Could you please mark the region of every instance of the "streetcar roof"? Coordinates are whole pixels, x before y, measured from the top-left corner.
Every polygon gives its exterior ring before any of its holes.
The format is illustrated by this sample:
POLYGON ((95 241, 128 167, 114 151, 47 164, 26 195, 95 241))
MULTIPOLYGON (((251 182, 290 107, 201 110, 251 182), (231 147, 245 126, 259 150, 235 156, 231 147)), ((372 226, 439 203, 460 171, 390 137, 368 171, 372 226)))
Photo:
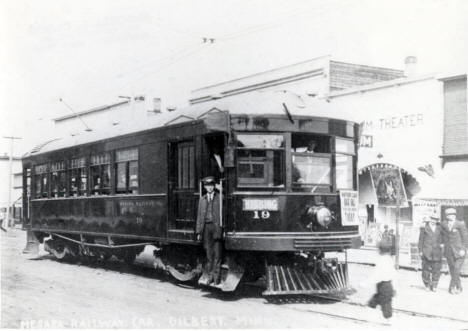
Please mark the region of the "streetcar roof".
POLYGON ((75 135, 50 140, 37 145, 23 157, 36 155, 73 146, 89 143, 123 135, 170 125, 198 120, 208 119, 214 114, 223 112, 232 115, 278 115, 287 116, 286 110, 293 116, 302 116, 339 119, 352 121, 351 114, 346 114, 331 106, 326 100, 304 97, 288 91, 268 92, 256 91, 251 93, 216 99, 192 105, 173 111, 160 113, 153 116, 148 116, 144 121, 138 120, 126 121, 117 125, 111 125, 75 135))

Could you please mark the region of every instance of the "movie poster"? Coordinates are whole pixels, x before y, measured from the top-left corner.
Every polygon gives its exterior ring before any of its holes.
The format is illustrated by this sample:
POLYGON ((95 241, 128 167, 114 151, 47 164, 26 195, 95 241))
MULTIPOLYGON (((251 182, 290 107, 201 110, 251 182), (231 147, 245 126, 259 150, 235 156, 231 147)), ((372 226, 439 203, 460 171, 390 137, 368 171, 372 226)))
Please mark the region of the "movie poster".
POLYGON ((407 207, 408 205, 406 194, 400 170, 396 168, 374 168, 370 170, 371 175, 372 185, 376 195, 379 207, 394 207, 398 206, 403 207, 407 207))

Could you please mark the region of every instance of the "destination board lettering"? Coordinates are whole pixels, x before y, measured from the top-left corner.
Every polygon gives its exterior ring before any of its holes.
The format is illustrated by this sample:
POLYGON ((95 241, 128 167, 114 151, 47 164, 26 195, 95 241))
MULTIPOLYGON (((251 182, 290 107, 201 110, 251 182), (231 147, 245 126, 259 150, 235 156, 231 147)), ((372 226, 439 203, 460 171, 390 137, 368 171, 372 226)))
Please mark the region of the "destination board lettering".
POLYGON ((248 211, 262 210, 277 211, 278 209, 278 200, 276 199, 243 199, 243 210, 248 211))

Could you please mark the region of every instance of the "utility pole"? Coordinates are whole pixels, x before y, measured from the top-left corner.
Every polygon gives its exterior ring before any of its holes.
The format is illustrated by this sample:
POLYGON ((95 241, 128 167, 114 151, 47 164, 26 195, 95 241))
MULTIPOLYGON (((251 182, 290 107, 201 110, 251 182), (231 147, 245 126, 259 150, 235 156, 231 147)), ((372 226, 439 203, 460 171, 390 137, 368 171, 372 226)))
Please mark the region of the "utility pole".
POLYGON ((11 199, 12 179, 13 175, 12 172, 13 150, 13 144, 15 139, 17 140, 22 139, 22 137, 6 136, 2 137, 9 140, 10 138, 10 145, 9 166, 9 174, 8 195, 8 203, 7 208, 6 217, 3 222, 2 227, 2 229, 6 231, 9 226, 10 211, 11 203, 11 199))

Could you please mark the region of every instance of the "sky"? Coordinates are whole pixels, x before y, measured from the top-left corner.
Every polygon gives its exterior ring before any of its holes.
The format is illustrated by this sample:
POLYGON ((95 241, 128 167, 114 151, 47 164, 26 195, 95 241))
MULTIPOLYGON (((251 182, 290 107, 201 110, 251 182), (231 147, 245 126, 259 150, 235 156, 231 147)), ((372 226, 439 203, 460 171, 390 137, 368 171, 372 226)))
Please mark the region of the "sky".
POLYGON ((162 97, 165 103, 178 106, 186 104, 192 90, 216 83, 330 54, 334 60, 399 69, 404 69, 404 57, 411 55, 418 57, 418 73, 466 73, 468 69, 468 0, 408 0, 404 1, 348 0, 292 0, 288 1, 244 0, 153 1, 131 0, 0 0, 0 155, 9 151, 9 141, 1 137, 13 135, 24 138, 15 144, 15 155, 21 155, 38 143, 49 138, 48 132, 53 118, 70 114, 70 110, 60 100, 66 101, 76 112, 115 101, 118 95, 149 94, 162 97), (202 38, 214 38, 214 43, 204 43, 202 38))

